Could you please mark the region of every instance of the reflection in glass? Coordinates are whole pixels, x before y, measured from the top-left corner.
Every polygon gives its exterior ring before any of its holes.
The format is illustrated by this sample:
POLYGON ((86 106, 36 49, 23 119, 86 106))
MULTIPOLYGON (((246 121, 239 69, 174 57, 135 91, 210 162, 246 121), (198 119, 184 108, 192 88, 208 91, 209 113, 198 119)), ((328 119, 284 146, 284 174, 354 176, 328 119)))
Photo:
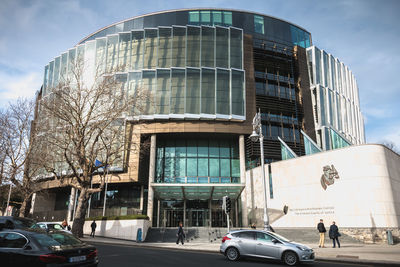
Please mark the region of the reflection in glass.
POLYGON ((230 66, 231 68, 242 69, 242 41, 242 30, 231 28, 230 29, 230 66))
POLYGON ((146 115, 150 115, 154 114, 154 103, 155 83, 155 71, 143 71, 142 82, 142 89, 147 91, 150 97, 146 102, 144 106, 144 114, 146 115))
POLYGON ((217 108, 217 112, 218 114, 229 115, 230 113, 230 104, 229 75, 229 71, 227 70, 217 69, 217 102, 216 104, 217 108))
MULTIPOLYGON (((104 73, 105 71, 106 50, 106 44, 107 40, 106 38, 96 39, 96 59, 95 68, 97 73, 100 74, 104 73)), ((71 54, 70 57, 71 59, 71 54)))
POLYGON ((145 33, 144 62, 144 69, 153 69, 156 67, 157 61, 157 29, 145 29, 145 33))
POLYGON ((172 66, 179 67, 185 67, 185 60, 186 48, 185 44, 186 40, 186 28, 182 27, 173 27, 173 34, 172 55, 172 66))
POLYGON ((170 112, 173 114, 183 114, 185 106, 184 105, 185 101, 184 96, 185 98, 185 70, 183 69, 172 69, 171 91, 171 108, 170 112))
POLYGON ((207 69, 203 68, 202 70, 201 85, 201 113, 210 114, 215 114, 215 70, 211 69, 207 69))
POLYGON ((167 68, 171 67, 171 63, 172 57, 171 59, 172 51, 172 30, 173 29, 169 28, 160 27, 159 30, 159 35, 158 56, 158 67, 163 68, 167 68))
POLYGON ((244 72, 242 71, 232 70, 232 83, 231 87, 232 87, 231 91, 232 97, 232 114, 244 116, 244 86, 244 72))
POLYGON ((229 48, 228 50, 229 44, 229 30, 226 28, 216 27, 216 67, 228 68, 229 66, 229 48))
POLYGON ((186 65, 188 66, 195 67, 199 67, 200 65, 200 28, 198 27, 192 27, 188 26, 187 29, 187 61, 186 65))
POLYGON ((254 31, 257 33, 264 34, 264 18, 262 16, 254 15, 254 31))
POLYGON ((170 70, 162 70, 158 69, 157 72, 157 91, 155 96, 156 100, 155 104, 156 108, 156 114, 169 114, 170 112, 169 108, 170 100, 170 70))
POLYGON ((188 67, 186 77, 187 78, 186 83, 186 108, 185 113, 198 114, 200 113, 200 70, 196 69, 189 69, 188 67))
MULTIPOLYGON (((118 40, 118 35, 107 36, 107 58, 106 60, 107 72, 110 73, 115 71, 117 67, 117 60, 118 52, 117 48, 118 40)), ((78 51, 78 58, 79 56, 79 49, 78 51)))
POLYGON ((119 59, 118 61, 119 71, 126 71, 130 69, 130 45, 131 33, 120 33, 119 36, 119 59))
POLYGON ((131 61, 132 69, 137 70, 142 69, 143 67, 143 63, 144 43, 144 32, 142 31, 132 31, 131 52, 131 61))
POLYGON ((206 67, 214 67, 214 44, 215 46, 214 40, 215 28, 209 27, 201 27, 201 35, 202 33, 201 40, 201 66, 206 67))

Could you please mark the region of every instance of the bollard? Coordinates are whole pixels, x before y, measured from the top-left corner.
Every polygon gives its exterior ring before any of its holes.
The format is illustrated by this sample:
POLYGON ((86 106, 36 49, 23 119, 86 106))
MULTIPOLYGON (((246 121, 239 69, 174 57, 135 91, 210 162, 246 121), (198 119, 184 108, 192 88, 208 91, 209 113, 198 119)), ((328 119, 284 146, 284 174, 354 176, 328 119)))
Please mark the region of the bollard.
POLYGON ((394 244, 393 239, 392 231, 391 230, 387 230, 386 232, 387 236, 387 239, 388 245, 392 245, 394 244))

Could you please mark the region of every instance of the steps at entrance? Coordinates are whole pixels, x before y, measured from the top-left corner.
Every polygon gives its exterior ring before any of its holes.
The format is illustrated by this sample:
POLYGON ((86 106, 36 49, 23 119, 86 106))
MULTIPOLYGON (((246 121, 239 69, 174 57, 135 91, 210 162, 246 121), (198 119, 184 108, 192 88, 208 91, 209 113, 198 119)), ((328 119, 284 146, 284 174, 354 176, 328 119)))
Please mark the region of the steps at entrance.
MULTIPOLYGON (((192 228, 184 228, 186 235, 185 242, 204 243, 210 242, 211 243, 217 242, 217 243, 221 242, 222 237, 227 233, 227 228, 190 227, 192 228)), ((274 228, 275 232, 293 241, 306 244, 318 244, 319 240, 319 235, 317 230, 313 228, 274 228)), ((176 236, 177 228, 150 228, 148 231, 145 242, 176 242, 177 238, 176 236)), ((361 243, 361 242, 349 236, 342 233, 342 235, 339 239, 342 244, 350 244, 361 243)), ((325 242, 328 247, 332 245, 327 232, 325 242)), ((236 228, 231 230, 236 230, 236 228)))

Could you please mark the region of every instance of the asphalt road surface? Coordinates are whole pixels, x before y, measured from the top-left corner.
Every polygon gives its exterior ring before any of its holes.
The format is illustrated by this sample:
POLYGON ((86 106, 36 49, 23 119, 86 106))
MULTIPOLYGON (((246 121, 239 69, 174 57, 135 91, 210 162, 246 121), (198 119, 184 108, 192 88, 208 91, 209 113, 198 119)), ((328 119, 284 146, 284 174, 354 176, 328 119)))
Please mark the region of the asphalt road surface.
MULTIPOLYGON (((214 266, 221 267, 227 266, 232 267, 232 266, 237 267, 241 266, 245 267, 258 266, 258 267, 265 266, 275 266, 284 267, 285 265, 279 262, 260 259, 245 259, 235 262, 227 261, 224 256, 216 253, 196 252, 177 250, 153 248, 147 248, 132 246, 102 244, 93 242, 93 245, 97 246, 99 257, 99 267, 123 267, 128 266, 143 267, 176 267, 189 266, 210 267, 214 266)), ((379 265, 367 264, 349 264, 334 262, 319 262, 317 261, 313 264, 304 264, 299 266, 312 267, 327 266, 338 267, 377 266, 379 265)))

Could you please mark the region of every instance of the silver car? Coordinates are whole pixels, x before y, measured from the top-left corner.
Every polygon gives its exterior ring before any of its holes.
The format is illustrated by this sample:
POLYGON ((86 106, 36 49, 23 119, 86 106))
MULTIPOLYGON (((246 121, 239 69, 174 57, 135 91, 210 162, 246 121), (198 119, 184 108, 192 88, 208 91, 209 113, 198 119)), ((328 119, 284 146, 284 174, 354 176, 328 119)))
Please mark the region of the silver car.
POLYGON ((255 230, 239 230, 237 231, 233 231, 224 236, 220 248, 220 252, 226 256, 226 258, 232 261, 238 260, 241 256, 258 257, 270 259, 282 260, 285 263, 290 266, 295 265, 300 262, 313 262, 315 258, 314 250, 304 245, 290 241, 287 239, 275 233, 269 231, 255 230))

